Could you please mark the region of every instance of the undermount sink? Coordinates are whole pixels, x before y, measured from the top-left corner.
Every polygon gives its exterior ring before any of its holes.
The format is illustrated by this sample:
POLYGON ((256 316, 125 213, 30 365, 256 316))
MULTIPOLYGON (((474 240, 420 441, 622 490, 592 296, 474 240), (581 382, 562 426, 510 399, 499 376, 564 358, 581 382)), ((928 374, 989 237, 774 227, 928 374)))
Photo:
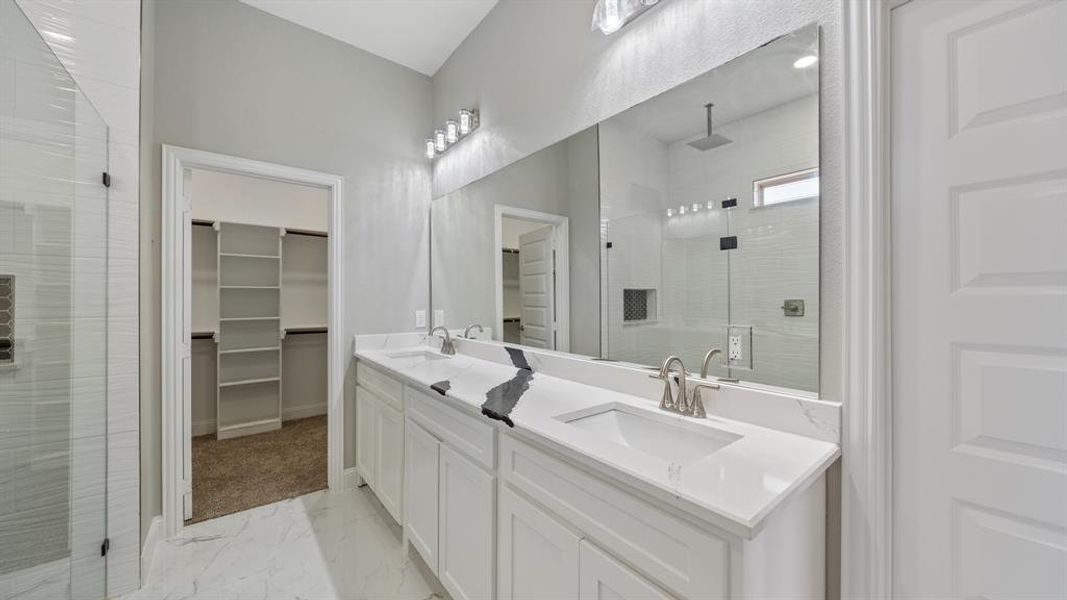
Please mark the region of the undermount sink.
POLYGON ((439 360, 447 360, 451 357, 441 354, 424 350, 406 350, 386 354, 390 359, 399 360, 404 360, 410 365, 439 360))
POLYGON ((625 405, 615 403, 555 417, 564 422, 602 438, 673 463, 684 464, 699 461, 739 439, 740 435, 696 423, 688 423, 666 414, 660 415, 625 405))

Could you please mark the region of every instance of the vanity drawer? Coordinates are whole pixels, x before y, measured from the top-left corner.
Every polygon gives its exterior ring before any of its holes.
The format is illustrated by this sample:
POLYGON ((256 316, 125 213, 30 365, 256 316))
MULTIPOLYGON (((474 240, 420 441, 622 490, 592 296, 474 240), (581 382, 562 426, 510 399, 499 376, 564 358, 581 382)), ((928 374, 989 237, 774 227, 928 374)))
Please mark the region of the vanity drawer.
POLYGON ((399 412, 403 410, 403 384, 363 361, 358 361, 356 372, 357 383, 374 393, 383 401, 399 412))
POLYGON ((495 468, 495 429, 492 425, 444 404, 440 398, 436 398, 410 387, 404 387, 407 401, 407 414, 416 419, 418 423, 444 442, 463 453, 473 460, 489 469, 495 468))
POLYGON ((634 496, 629 492, 514 438, 502 433, 500 441, 500 477, 512 486, 526 493, 580 530, 599 545, 627 561, 645 574, 681 596, 689 598, 728 598, 730 547, 728 541, 698 528, 660 508, 634 496))

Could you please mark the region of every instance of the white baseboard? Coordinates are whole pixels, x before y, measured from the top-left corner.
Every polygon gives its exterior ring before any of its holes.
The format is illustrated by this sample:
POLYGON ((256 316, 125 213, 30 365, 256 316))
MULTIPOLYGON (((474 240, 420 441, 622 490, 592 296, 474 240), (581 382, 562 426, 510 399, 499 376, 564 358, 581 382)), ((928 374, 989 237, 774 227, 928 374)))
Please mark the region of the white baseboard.
POLYGON ((157 544, 162 541, 160 537, 162 532, 162 515, 157 515, 152 520, 149 526, 141 552, 140 585, 144 586, 150 572, 155 551, 157 544))
POLYGON ((363 481, 356 467, 349 467, 344 470, 342 489, 352 489, 362 485, 363 481))
MULTIPOLYGON (((292 407, 283 408, 282 421, 287 421, 327 414, 327 407, 325 403, 319 403, 292 407)), ((195 437, 212 434, 216 432, 216 423, 214 419, 195 421, 192 424, 192 435, 195 437)))

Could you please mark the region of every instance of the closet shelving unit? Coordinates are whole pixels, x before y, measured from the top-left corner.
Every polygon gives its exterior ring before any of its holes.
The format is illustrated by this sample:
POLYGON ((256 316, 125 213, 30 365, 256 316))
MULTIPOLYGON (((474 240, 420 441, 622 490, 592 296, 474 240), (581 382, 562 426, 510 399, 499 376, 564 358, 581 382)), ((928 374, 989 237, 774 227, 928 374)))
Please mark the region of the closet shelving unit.
POLYGON ((282 424, 282 354, 281 289, 282 240, 286 230, 272 227, 218 221, 214 226, 217 233, 218 277, 217 377, 216 432, 218 440, 279 429, 282 424))

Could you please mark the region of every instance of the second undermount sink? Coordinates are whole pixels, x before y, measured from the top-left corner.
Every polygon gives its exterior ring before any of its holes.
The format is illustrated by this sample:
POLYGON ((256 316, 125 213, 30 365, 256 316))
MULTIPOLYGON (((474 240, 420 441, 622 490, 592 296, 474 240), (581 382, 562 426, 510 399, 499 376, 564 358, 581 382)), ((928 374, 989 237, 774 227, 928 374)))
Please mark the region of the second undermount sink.
POLYGON ((394 360, 400 360, 404 362, 409 366, 413 366, 417 364, 433 361, 450 359, 451 357, 438 353, 425 350, 407 350, 389 353, 385 353, 387 357, 394 360))
POLYGON ((666 414, 660 415, 625 405, 614 403, 556 417, 570 425, 605 439, 673 463, 684 464, 699 461, 739 439, 740 435, 694 422, 688 423, 666 414))

